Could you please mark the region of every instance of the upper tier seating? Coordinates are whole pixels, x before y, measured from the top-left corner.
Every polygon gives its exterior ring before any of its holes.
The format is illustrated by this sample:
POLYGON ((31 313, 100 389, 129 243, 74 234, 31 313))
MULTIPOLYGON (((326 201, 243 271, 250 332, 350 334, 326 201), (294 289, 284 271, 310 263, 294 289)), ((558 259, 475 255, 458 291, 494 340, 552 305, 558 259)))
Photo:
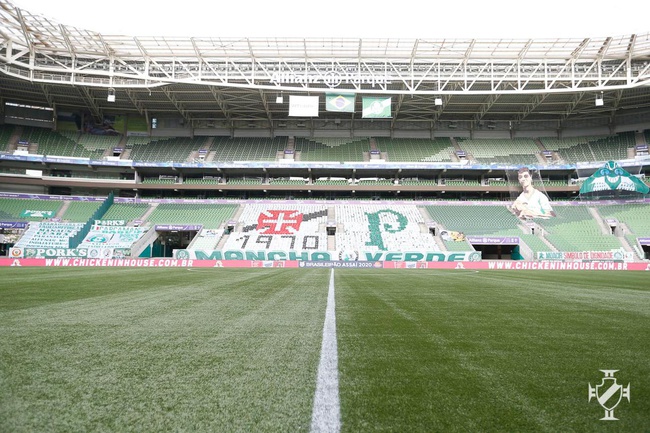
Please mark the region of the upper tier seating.
POLYGON ((215 137, 211 145, 209 150, 214 153, 213 161, 275 161, 278 153, 284 151, 287 145, 287 137, 265 138, 243 138, 215 137))
POLYGON ((315 138, 311 139, 300 137, 295 139, 295 150, 300 153, 300 161, 326 161, 349 162, 359 162, 364 160, 364 152, 369 152, 370 148, 370 143, 368 138, 358 138, 352 139, 334 138, 330 139, 324 138, 315 138))
POLYGON ((387 159, 392 162, 451 162, 454 148, 449 138, 423 139, 392 138, 377 137, 376 143, 379 150, 388 154, 387 159))
POLYGON ((537 145, 534 140, 525 138, 511 139, 462 139, 456 139, 461 149, 472 155, 478 163, 487 164, 522 164, 526 165, 537 164, 541 164, 536 155, 540 153, 540 149, 537 145))
POLYGON ((559 138, 545 137, 540 139, 546 149, 557 152, 565 162, 570 163, 596 161, 603 161, 627 159, 627 149, 635 146, 634 132, 627 132, 609 136, 588 136, 559 138))
POLYGON ((55 156, 64 156, 95 159, 101 159, 105 151, 119 142, 120 137, 116 136, 96 136, 88 134, 80 134, 75 131, 53 131, 45 128, 27 127, 23 127, 20 139, 38 145, 36 153, 44 155, 55 156))
POLYGON ((197 151, 205 141, 204 137, 189 138, 185 137, 162 137, 158 138, 140 137, 128 137, 127 142, 127 147, 132 147, 130 158, 135 161, 152 161, 165 162, 169 161, 180 162, 185 162, 193 151, 197 151))

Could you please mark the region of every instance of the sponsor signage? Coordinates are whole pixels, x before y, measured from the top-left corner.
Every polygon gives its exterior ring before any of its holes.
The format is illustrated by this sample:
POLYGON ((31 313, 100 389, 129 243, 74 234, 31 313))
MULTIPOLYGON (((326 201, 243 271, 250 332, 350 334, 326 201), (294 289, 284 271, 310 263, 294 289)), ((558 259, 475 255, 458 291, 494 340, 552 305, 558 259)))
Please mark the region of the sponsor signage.
POLYGON ((95 220, 95 225, 108 226, 126 226, 127 222, 126 220, 95 220))
POLYGON ((344 72, 330 71, 324 74, 320 73, 300 73, 284 72, 274 73, 271 78, 271 83, 276 84, 324 84, 331 88, 335 88, 341 85, 361 85, 366 84, 372 87, 379 85, 391 84, 393 80, 387 75, 382 76, 372 73, 364 73, 364 71, 344 72))
POLYGON ((633 253, 620 250, 614 251, 589 251, 567 252, 537 252, 537 258, 541 260, 578 261, 632 261, 634 258, 633 253))
POLYGON ((302 268, 382 268, 382 262, 350 261, 300 261, 298 266, 302 268))
POLYGON ((119 255, 114 248, 99 246, 100 247, 78 248, 15 248, 17 247, 10 248, 9 257, 14 258, 111 258, 115 256, 122 255, 122 251, 119 255))
POLYGON ((198 231, 202 229, 204 225, 156 225, 155 227, 155 231, 198 231))
POLYGON ((0 221, 0 228, 3 229, 23 229, 27 227, 28 223, 26 222, 22 222, 4 221, 0 221))
POLYGON ((222 268, 226 267, 255 268, 283 267, 292 268, 300 267, 304 268, 327 267, 365 268, 369 266, 373 268, 396 269, 440 269, 457 270, 461 272, 468 270, 509 270, 513 271, 526 270, 591 270, 614 271, 650 271, 650 264, 641 262, 595 262, 519 261, 437 262, 363 262, 321 261, 262 261, 240 260, 201 260, 162 258, 95 258, 81 257, 59 258, 13 258, 0 258, 1 267, 151 267, 222 268))
POLYGON ((645 245, 650 246, 650 237, 639 237, 641 238, 637 238, 637 242, 638 241, 640 245, 645 245))
POLYGON ((109 160, 91 160, 89 161, 89 165, 94 166, 114 166, 129 167, 131 166, 132 162, 128 160, 121 160, 111 159, 109 160))
POLYGON ((71 164, 90 161, 89 160, 89 158, 64 157, 49 156, 45 156, 42 160, 46 163, 54 163, 71 164))
POLYGON ((136 161, 131 164, 134 167, 173 167, 174 163, 170 161, 171 162, 154 162, 140 161, 136 161))
POLYGON ((88 257, 88 249, 82 248, 39 248, 18 248, 14 247, 10 249, 9 256, 15 258, 45 258, 68 257, 88 257))
POLYGON ((516 237, 495 237, 473 236, 468 236, 467 239, 471 244, 478 245, 518 245, 520 242, 520 238, 515 236, 516 237))

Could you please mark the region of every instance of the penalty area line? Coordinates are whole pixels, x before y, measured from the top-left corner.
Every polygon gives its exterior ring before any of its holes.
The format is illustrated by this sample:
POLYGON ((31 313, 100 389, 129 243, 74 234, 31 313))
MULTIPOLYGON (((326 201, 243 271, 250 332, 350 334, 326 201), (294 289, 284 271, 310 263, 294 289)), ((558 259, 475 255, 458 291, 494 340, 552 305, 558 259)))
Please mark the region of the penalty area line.
POLYGON ((335 433, 340 431, 341 424, 340 419, 340 406, 338 372, 338 360, 335 313, 334 269, 331 269, 324 326, 323 331, 321 350, 317 378, 317 384, 314 399, 310 433, 322 432, 335 433))

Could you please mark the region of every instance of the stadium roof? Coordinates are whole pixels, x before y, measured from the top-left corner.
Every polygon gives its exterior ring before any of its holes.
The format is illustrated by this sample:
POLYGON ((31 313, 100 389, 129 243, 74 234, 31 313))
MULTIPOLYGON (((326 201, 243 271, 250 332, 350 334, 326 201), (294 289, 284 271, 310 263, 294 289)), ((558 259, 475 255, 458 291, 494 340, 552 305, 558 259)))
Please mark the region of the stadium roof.
POLYGON ((434 131, 452 129, 553 130, 647 124, 650 118, 650 34, 556 39, 413 39, 293 38, 145 37, 115 36, 64 25, 22 9, 5 0, 0 0, 0 96, 3 101, 49 106, 61 110, 86 110, 99 119, 105 115, 132 113, 152 118, 178 118, 183 125, 221 130, 253 129, 277 135, 283 128, 327 129, 353 131, 434 131), (319 117, 297 118, 288 116, 288 95, 319 95, 319 117), (361 119, 363 96, 391 96, 391 119, 361 119), (357 94, 354 113, 328 112, 325 108, 325 94, 357 94))

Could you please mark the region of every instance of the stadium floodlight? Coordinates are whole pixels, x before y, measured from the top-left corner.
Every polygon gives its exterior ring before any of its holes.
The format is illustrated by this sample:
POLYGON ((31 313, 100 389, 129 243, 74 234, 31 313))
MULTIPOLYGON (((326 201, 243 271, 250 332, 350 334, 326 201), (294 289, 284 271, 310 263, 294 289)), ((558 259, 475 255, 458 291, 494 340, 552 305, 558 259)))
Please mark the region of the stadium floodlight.
POLYGON ((604 104, 603 92, 602 91, 600 95, 596 97, 595 102, 595 106, 603 106, 604 104))
POLYGON ((434 99, 434 102, 435 106, 442 106, 443 104, 442 98, 438 98, 438 97, 434 99))
POLYGON ((113 88, 109 88, 108 90, 107 101, 110 102, 115 102, 116 99, 115 94, 115 89, 113 88))
POLYGON ((283 96, 282 94, 278 94, 276 97, 276 103, 281 104, 283 103, 283 96))

